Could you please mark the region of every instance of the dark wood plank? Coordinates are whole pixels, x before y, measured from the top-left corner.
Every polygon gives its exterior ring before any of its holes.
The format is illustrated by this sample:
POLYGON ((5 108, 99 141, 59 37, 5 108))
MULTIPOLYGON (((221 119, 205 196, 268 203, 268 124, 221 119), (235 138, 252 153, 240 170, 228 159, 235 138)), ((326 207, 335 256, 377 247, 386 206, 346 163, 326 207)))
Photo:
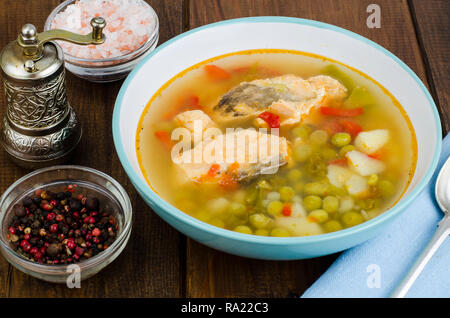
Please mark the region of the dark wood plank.
POLYGON ((450 61, 450 35, 448 31, 450 27, 450 1, 444 0, 431 0, 427 1, 415 0, 411 0, 410 5, 415 23, 420 46, 424 57, 427 74, 431 87, 432 94, 440 110, 441 118, 445 134, 450 130, 450 110, 449 105, 450 101, 448 85, 450 78, 449 59, 450 61))
MULTIPOLYGON (((97 275, 83 282, 80 289, 69 289, 64 285, 57 285, 41 282, 14 269, 0 256, 0 296, 19 297, 169 297, 181 296, 183 291, 184 259, 180 249, 184 251, 184 238, 154 214, 138 195, 129 181, 117 157, 112 140, 111 123, 113 107, 121 82, 106 84, 94 84, 68 74, 67 79, 68 100, 80 118, 83 129, 83 136, 78 153, 70 163, 87 166, 98 169, 110 175, 120 182, 128 192, 133 203, 134 212, 133 231, 128 245, 118 259, 97 275)), ((26 23, 33 23, 41 30, 47 16, 60 1, 52 0, 46 1, 2 0, 0 4, 0 48, 15 38, 21 26, 26 23)), ((151 0, 151 4, 160 16, 160 43, 182 32, 182 0, 151 0)), ((28 172, 8 162, 4 151, 0 151, 0 191, 4 191, 13 181, 28 172)), ((5 98, 1 97, 0 109, 5 110, 5 98)))
MULTIPOLYGON (((190 0, 189 28, 191 28, 226 19, 249 16, 274 15, 290 16, 317 20, 333 24, 353 31, 369 38, 382 45, 402 59, 426 82, 425 72, 407 2, 382 0, 376 1, 381 7, 382 20, 380 29, 369 29, 366 25, 367 14, 365 8, 374 1, 364 0, 305 0, 301 1, 287 0, 190 0)), ((191 297, 222 297, 235 296, 258 297, 287 297, 291 292, 300 294, 317 279, 336 257, 335 255, 315 259, 291 262, 272 262, 246 259, 225 254, 203 246, 191 240, 187 240, 187 279, 186 296, 191 297)))

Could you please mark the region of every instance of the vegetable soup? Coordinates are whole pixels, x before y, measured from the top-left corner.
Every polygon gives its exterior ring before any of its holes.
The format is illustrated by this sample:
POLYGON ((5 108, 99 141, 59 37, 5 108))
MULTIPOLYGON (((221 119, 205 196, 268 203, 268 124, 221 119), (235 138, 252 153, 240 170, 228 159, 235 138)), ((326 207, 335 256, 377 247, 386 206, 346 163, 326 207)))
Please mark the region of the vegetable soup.
POLYGON ((395 204, 404 192, 412 178, 416 166, 417 148, 414 131, 407 115, 398 102, 386 89, 365 74, 335 61, 308 53, 284 50, 266 49, 239 52, 225 55, 200 63, 180 73, 163 86, 152 98, 143 113, 138 127, 136 145, 140 167, 149 184, 162 198, 193 217, 218 227, 247 234, 279 237, 316 235, 352 227, 375 217, 395 204))

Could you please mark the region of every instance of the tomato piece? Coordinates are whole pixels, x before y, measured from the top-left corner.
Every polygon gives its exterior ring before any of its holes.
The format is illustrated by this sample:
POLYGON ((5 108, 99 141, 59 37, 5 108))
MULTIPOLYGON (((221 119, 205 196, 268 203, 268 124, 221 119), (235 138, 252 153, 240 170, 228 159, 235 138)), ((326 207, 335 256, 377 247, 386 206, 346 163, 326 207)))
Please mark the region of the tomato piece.
POLYGON ((277 115, 267 111, 262 113, 258 116, 258 117, 262 119, 268 124, 270 128, 279 128, 280 126, 280 117, 277 115))
POLYGON ((290 216, 292 212, 291 205, 288 203, 284 204, 284 205, 282 209, 282 214, 285 216, 290 216))
POLYGON ((203 66, 207 74, 211 79, 216 80, 222 80, 229 79, 231 76, 229 72, 215 65, 210 64, 210 65, 203 66))
POLYGON ((169 151, 170 151, 173 145, 173 141, 171 139, 169 132, 165 131, 156 131, 154 134, 161 142, 164 147, 169 151))
POLYGON ((326 115, 344 117, 355 117, 363 114, 364 113, 364 109, 362 107, 347 109, 331 107, 321 107, 320 110, 321 114, 326 115))
POLYGON ((357 136, 363 129, 362 129, 361 125, 354 121, 347 119, 343 119, 339 121, 339 123, 344 129, 344 131, 348 133, 353 137, 357 136))
POLYGON ((207 174, 209 178, 210 177, 215 177, 219 171, 220 169, 220 165, 218 164, 212 164, 207 174))

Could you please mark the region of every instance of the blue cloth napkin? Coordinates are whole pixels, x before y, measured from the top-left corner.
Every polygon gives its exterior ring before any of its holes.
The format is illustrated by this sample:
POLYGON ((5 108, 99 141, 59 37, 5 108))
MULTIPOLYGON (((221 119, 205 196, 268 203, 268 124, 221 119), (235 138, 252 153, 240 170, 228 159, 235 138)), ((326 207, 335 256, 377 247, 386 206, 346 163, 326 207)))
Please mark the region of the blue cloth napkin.
MULTIPOLYGON (((417 198, 394 222, 385 232, 375 238, 342 253, 330 267, 301 297, 307 298, 322 297, 388 297, 395 289, 402 280, 428 243, 437 228, 437 224, 443 216, 434 198, 435 181, 440 169, 450 155, 450 133, 444 140, 440 160, 433 178, 417 198)), ((406 297, 450 297, 450 236, 439 248, 409 291, 406 297)))

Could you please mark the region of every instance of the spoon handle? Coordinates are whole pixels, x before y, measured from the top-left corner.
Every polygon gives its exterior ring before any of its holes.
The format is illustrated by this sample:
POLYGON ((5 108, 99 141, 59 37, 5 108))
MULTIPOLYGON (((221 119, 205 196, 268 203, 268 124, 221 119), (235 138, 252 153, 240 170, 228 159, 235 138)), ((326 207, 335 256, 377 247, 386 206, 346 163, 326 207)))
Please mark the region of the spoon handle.
POLYGON ((411 269, 405 277, 401 283, 389 297, 396 298, 403 298, 407 293, 428 262, 439 247, 444 241, 450 233, 450 216, 446 213, 443 219, 439 222, 437 230, 424 250, 416 261, 411 269))

